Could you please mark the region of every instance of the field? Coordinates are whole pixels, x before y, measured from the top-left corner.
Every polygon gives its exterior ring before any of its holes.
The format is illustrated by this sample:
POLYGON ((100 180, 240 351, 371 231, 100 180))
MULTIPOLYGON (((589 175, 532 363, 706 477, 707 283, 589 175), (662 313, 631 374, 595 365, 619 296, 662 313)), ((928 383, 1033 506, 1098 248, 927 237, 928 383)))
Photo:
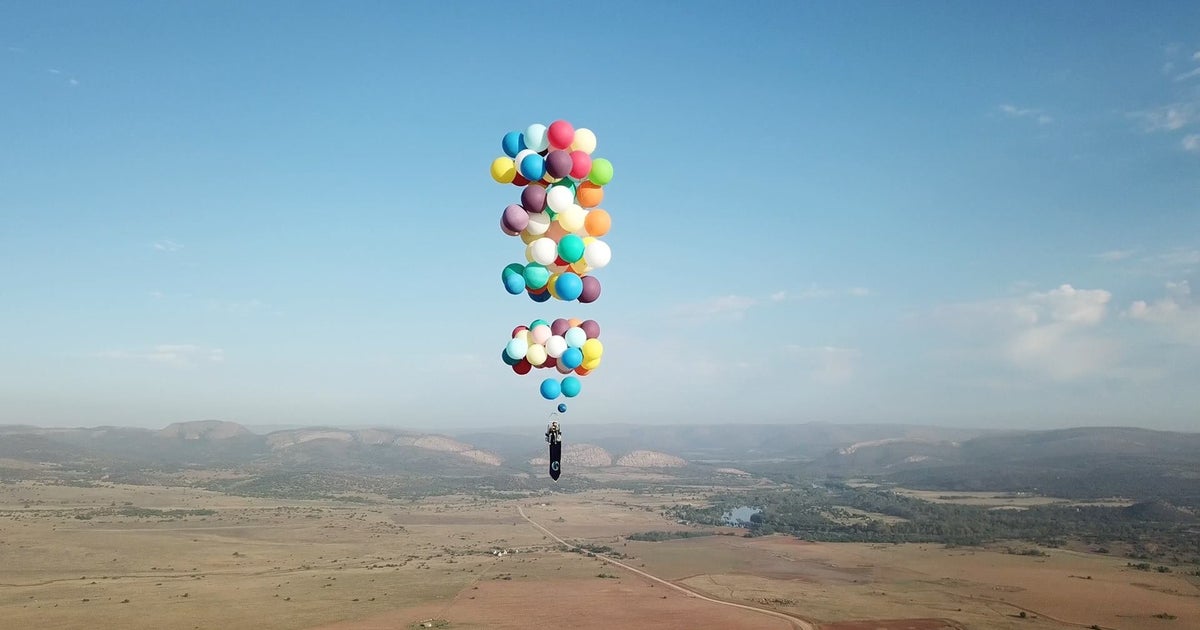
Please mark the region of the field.
POLYGON ((11 627, 223 628, 357 630, 418 627, 475 628, 530 628, 567 624, 574 628, 820 628, 824 630, 903 630, 1100 627, 1127 630, 1200 627, 1200 588, 1195 577, 1133 570, 1121 559, 1050 548, 1045 556, 1012 555, 1003 549, 947 548, 937 545, 810 544, 789 537, 724 535, 653 542, 626 541, 631 533, 687 529, 660 514, 673 497, 610 490, 506 500, 456 496, 407 501, 367 496, 368 503, 245 498, 188 488, 99 484, 89 487, 22 482, 0 485, 0 613, 11 627), (518 509, 554 535, 624 563, 628 569, 565 548, 522 517, 518 509), (672 588, 672 584, 713 599, 788 613, 793 621, 712 602, 672 588))

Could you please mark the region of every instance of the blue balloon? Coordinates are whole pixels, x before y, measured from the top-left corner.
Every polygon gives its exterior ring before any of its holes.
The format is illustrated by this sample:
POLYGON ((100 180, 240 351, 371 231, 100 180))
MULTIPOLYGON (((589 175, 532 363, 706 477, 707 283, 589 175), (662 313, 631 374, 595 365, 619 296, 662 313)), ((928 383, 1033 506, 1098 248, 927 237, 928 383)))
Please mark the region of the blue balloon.
POLYGON ((519 363, 519 359, 514 359, 508 355, 507 348, 501 351, 501 357, 504 363, 510 367, 519 363))
POLYGON ((502 148, 504 152, 508 157, 513 158, 521 151, 527 148, 524 141, 523 134, 517 131, 510 131, 502 138, 502 148))
POLYGON ((565 413, 567 410, 567 405, 564 403, 560 403, 557 408, 558 412, 561 413, 565 413))
POLYGON ((544 159, 541 155, 531 154, 523 158, 519 166, 519 169, 522 176, 531 181, 539 181, 545 174, 545 164, 544 159))
POLYGON ((503 279, 503 281, 506 291, 512 295, 517 295, 526 289, 526 282, 523 276, 518 274, 506 274, 503 279))
POLYGON ((573 376, 568 376, 563 378, 560 386, 561 394, 566 397, 575 397, 581 392, 581 383, 577 377, 573 376))
POLYGON ((567 369, 573 369, 581 365, 583 361, 583 357, 582 350, 578 348, 568 348, 562 355, 560 360, 567 369))
POLYGON ((547 301, 552 297, 549 291, 544 291, 540 293, 535 293, 529 292, 528 294, 533 301, 539 303, 543 303, 547 301))
POLYGON ((559 397, 561 393, 561 387, 560 383, 552 378, 547 378, 541 383, 540 392, 543 397, 548 400, 552 400, 559 397))
POLYGON ((571 301, 575 300, 582 294, 583 288, 582 279, 575 273, 568 272, 560 275, 555 284, 555 289, 561 299, 565 301, 571 301))
POLYGON ((518 362, 524 358, 529 347, 528 342, 517 338, 509 340, 505 350, 506 354, 512 359, 518 362))

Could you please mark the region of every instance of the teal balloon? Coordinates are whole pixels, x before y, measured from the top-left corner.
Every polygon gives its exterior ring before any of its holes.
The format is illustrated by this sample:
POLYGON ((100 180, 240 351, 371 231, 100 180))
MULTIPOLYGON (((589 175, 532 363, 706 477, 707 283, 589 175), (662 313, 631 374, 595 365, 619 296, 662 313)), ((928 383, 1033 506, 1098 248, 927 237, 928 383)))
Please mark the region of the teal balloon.
POLYGON ((513 295, 517 295, 524 291, 526 287, 526 281, 524 277, 525 266, 518 263, 514 263, 505 267, 502 273, 502 282, 507 292, 513 295))
POLYGON ((562 355, 560 360, 564 366, 569 369, 573 369, 581 365, 583 361, 583 354, 581 349, 577 348, 568 348, 562 355))
POLYGON ((529 346, 528 342, 515 338, 509 341, 506 347, 505 351, 508 357, 518 361, 524 359, 529 346))
POLYGON ((557 398, 561 395, 561 387, 560 383, 552 378, 547 378, 541 383, 540 392, 543 397, 548 400, 553 400, 557 398))
POLYGON ((532 331, 536 326, 540 325, 544 325, 549 326, 550 324, 545 320, 540 318, 533 321, 529 326, 529 330, 532 331))
POLYGON ((562 395, 569 398, 577 396, 581 390, 581 382, 576 376, 567 376, 561 380, 560 390, 562 395))
POLYGON ((527 289, 540 289, 546 286, 550 276, 550 272, 545 266, 538 263, 530 263, 524 267, 523 276, 527 289))
POLYGON ((567 405, 564 403, 560 403, 557 408, 558 412, 561 413, 565 413, 567 410, 567 405))
POLYGON ((571 177, 566 177, 552 184, 551 183, 551 187, 558 186, 562 186, 569 187, 572 191, 573 194, 577 191, 578 183, 570 178, 571 177))
POLYGON ((555 289, 560 300, 567 301, 573 301, 581 296, 583 289, 583 284, 582 279, 576 274, 571 272, 567 272, 560 275, 556 283, 555 289))
POLYGON ((562 237, 558 245, 558 255, 565 261, 572 263, 576 262, 582 258, 586 247, 582 238, 574 234, 567 234, 562 237))

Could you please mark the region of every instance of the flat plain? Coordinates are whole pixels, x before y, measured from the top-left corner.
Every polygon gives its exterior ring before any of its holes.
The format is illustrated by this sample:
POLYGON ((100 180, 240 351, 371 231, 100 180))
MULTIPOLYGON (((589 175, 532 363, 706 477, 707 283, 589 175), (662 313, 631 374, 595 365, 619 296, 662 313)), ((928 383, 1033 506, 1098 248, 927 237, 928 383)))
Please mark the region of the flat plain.
POLYGON ((787 536, 744 537, 734 528, 717 529, 721 535, 651 542, 627 540, 634 532, 688 530, 662 513, 680 497, 612 490, 511 499, 453 496, 408 500, 368 497, 362 502, 243 498, 192 488, 95 483, 88 487, 25 481, 0 485, 0 615, 14 627, 222 628, 358 630, 413 627, 522 628, 564 625, 582 629, 636 625, 643 628, 764 628, 819 627, 823 630, 905 630, 1099 627, 1126 630, 1200 627, 1200 584, 1195 577, 1133 570, 1124 559, 1052 548, 1043 556, 1014 555, 996 548, 909 544, 809 543, 787 536), (695 598, 588 553, 570 552, 519 516, 519 505, 531 519, 563 539, 709 598, 787 613, 794 622, 695 598))

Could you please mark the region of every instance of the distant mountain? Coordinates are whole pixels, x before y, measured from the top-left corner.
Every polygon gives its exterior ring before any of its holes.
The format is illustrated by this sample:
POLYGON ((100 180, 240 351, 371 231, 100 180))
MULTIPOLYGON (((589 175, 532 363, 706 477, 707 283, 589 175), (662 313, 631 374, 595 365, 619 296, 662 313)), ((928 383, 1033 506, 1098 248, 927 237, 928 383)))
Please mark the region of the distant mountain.
POLYGON ((180 422, 171 424, 155 433, 160 437, 193 440, 201 439, 212 440, 220 440, 241 437, 251 437, 256 435, 245 427, 233 422, 213 420, 200 421, 180 422))

